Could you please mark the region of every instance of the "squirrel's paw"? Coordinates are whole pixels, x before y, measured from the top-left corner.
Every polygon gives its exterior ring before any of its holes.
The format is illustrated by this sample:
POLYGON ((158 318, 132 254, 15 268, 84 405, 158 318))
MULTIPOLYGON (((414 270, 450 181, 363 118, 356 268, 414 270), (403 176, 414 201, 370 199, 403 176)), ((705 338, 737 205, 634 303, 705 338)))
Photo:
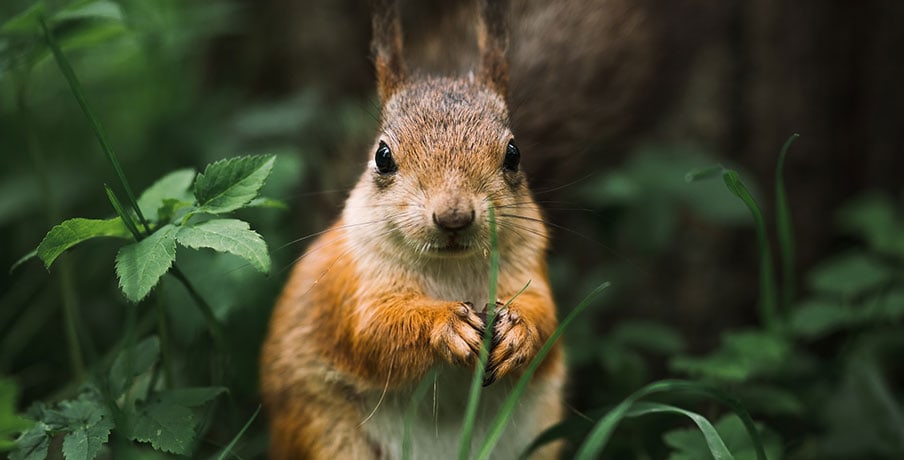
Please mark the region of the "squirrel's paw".
POLYGON ((483 384, 486 386, 491 384, 498 379, 525 365, 535 356, 541 345, 539 332, 535 326, 525 321, 513 306, 509 306, 498 311, 494 324, 493 344, 487 366, 483 384))
POLYGON ((430 340, 433 347, 444 359, 453 364, 471 364, 476 361, 481 344, 484 327, 484 322, 476 313, 470 303, 458 303, 449 307, 448 314, 442 316, 433 329, 430 340))

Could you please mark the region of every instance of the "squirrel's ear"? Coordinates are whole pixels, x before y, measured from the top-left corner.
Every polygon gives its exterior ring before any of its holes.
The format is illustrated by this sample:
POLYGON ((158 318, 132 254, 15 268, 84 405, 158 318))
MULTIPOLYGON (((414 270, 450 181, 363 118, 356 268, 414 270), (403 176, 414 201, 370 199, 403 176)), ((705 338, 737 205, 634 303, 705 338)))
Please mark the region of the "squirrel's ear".
POLYGON ((373 0, 374 13, 372 25, 373 29, 373 36, 371 47, 375 62, 375 66, 378 84, 378 93, 381 101, 385 103, 401 86, 405 78, 405 70, 402 55, 402 39, 397 0, 373 0))
POLYGON ((480 52, 480 63, 479 76, 483 82, 493 88, 502 96, 506 98, 508 87, 509 71, 507 58, 508 38, 508 28, 509 2, 505 0, 479 0, 479 16, 478 41, 480 52))

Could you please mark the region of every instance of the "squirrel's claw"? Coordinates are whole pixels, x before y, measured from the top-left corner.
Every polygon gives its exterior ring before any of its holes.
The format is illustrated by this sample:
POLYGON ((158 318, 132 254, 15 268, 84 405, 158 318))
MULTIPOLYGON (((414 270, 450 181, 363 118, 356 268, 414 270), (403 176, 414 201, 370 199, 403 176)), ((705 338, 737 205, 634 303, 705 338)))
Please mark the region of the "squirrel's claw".
POLYGON ((500 378, 521 367, 532 358, 539 346, 539 334, 536 328, 529 324, 514 310, 510 308, 501 308, 497 316, 494 326, 493 346, 490 351, 490 355, 485 371, 484 386, 488 386, 500 378))

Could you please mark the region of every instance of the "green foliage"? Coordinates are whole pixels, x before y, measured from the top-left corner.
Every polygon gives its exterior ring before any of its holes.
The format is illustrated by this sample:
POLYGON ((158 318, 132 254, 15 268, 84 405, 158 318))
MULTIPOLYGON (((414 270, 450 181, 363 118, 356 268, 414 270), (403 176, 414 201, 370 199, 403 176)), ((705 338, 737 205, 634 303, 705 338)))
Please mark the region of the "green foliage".
POLYGON ((144 239, 134 244, 123 246, 119 251, 116 257, 116 272, 119 279, 119 285, 128 300, 135 302, 142 300, 159 281, 162 276, 172 267, 176 256, 176 227, 168 223, 144 239))
POLYGON ((32 426, 32 423, 15 412, 15 407, 18 391, 17 386, 11 381, 6 379, 0 378, 0 452, 11 450, 15 447, 15 442, 10 438, 13 434, 24 431, 32 426))
POLYGON ((672 360, 671 367, 675 370, 696 377, 728 383, 746 382, 755 377, 767 376, 781 370, 791 352, 791 346, 782 336, 760 331, 743 331, 724 334, 719 348, 708 356, 702 357, 678 356, 672 360))
POLYGON ((210 165, 198 177, 195 183, 194 192, 198 205, 198 212, 202 213, 219 214, 230 212, 243 207, 257 197, 259 191, 269 175, 275 160, 272 156, 242 157, 218 161, 210 165))
MULTIPOLYGON (((275 162, 274 156, 247 156, 220 161, 208 166, 203 174, 199 175, 192 188, 196 201, 191 203, 188 191, 194 178, 194 170, 181 170, 168 174, 146 190, 137 201, 137 205, 154 218, 149 221, 155 230, 138 241, 121 247, 116 257, 116 271, 122 291, 131 302, 141 301, 172 267, 176 257, 176 243, 193 249, 206 248, 239 256, 260 272, 267 273, 270 268, 270 259, 265 241, 246 222, 234 219, 191 220, 192 217, 207 214, 221 214, 249 206, 257 196, 275 162)), ((48 268, 66 250, 78 244, 97 237, 115 237, 128 239, 129 232, 123 222, 132 220, 117 199, 113 199, 114 207, 122 217, 104 220, 76 218, 68 220, 52 229, 38 247, 37 254, 48 268)), ((131 231, 140 235, 141 231, 134 225, 131 231)))
POLYGON ((78 218, 70 219, 52 228, 37 247, 36 254, 48 269, 61 254, 72 247, 89 239, 101 237, 112 237, 124 239, 128 239, 132 236, 119 217, 103 220, 78 218))
MULTIPOLYGON (((742 421, 735 415, 726 415, 719 419, 713 427, 715 433, 692 429, 678 429, 667 432, 663 436, 665 443, 674 449, 668 460, 698 460, 728 458, 733 458, 737 460, 752 460, 757 458, 756 449, 749 436, 742 421), (731 453, 729 457, 720 457, 712 446, 714 438, 724 442, 723 447, 731 453)), ((776 435, 770 432, 760 431, 767 459, 782 459, 780 441, 776 435)))

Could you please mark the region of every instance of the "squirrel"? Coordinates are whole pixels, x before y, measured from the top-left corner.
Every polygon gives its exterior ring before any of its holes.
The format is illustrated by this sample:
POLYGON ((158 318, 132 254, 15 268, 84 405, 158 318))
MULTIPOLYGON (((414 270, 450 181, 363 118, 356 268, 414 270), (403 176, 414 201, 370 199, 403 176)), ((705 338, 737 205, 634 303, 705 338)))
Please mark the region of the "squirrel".
MULTIPOLYGON (((261 355, 261 394, 270 425, 270 458, 400 458, 406 416, 416 385, 432 369, 438 370, 431 392, 413 414, 411 454, 414 459, 445 459, 457 453, 464 411, 484 332, 485 318, 475 306, 486 303, 490 277, 489 206, 495 210, 499 259, 497 313, 474 440, 481 441, 514 382, 557 327, 556 309, 546 274, 547 229, 522 170, 506 100, 508 81, 508 38, 505 2, 480 1, 478 22, 479 63, 477 70, 457 77, 410 73, 404 63, 398 5, 391 0, 378 0, 375 5, 372 45, 382 117, 366 169, 351 192, 338 221, 320 235, 296 264, 276 304, 261 355)), ((564 351, 557 343, 534 375, 494 453, 494 458, 517 458, 541 432, 560 421, 565 374, 564 351)), ((551 444, 536 452, 536 458, 555 458, 559 445, 551 444)))

